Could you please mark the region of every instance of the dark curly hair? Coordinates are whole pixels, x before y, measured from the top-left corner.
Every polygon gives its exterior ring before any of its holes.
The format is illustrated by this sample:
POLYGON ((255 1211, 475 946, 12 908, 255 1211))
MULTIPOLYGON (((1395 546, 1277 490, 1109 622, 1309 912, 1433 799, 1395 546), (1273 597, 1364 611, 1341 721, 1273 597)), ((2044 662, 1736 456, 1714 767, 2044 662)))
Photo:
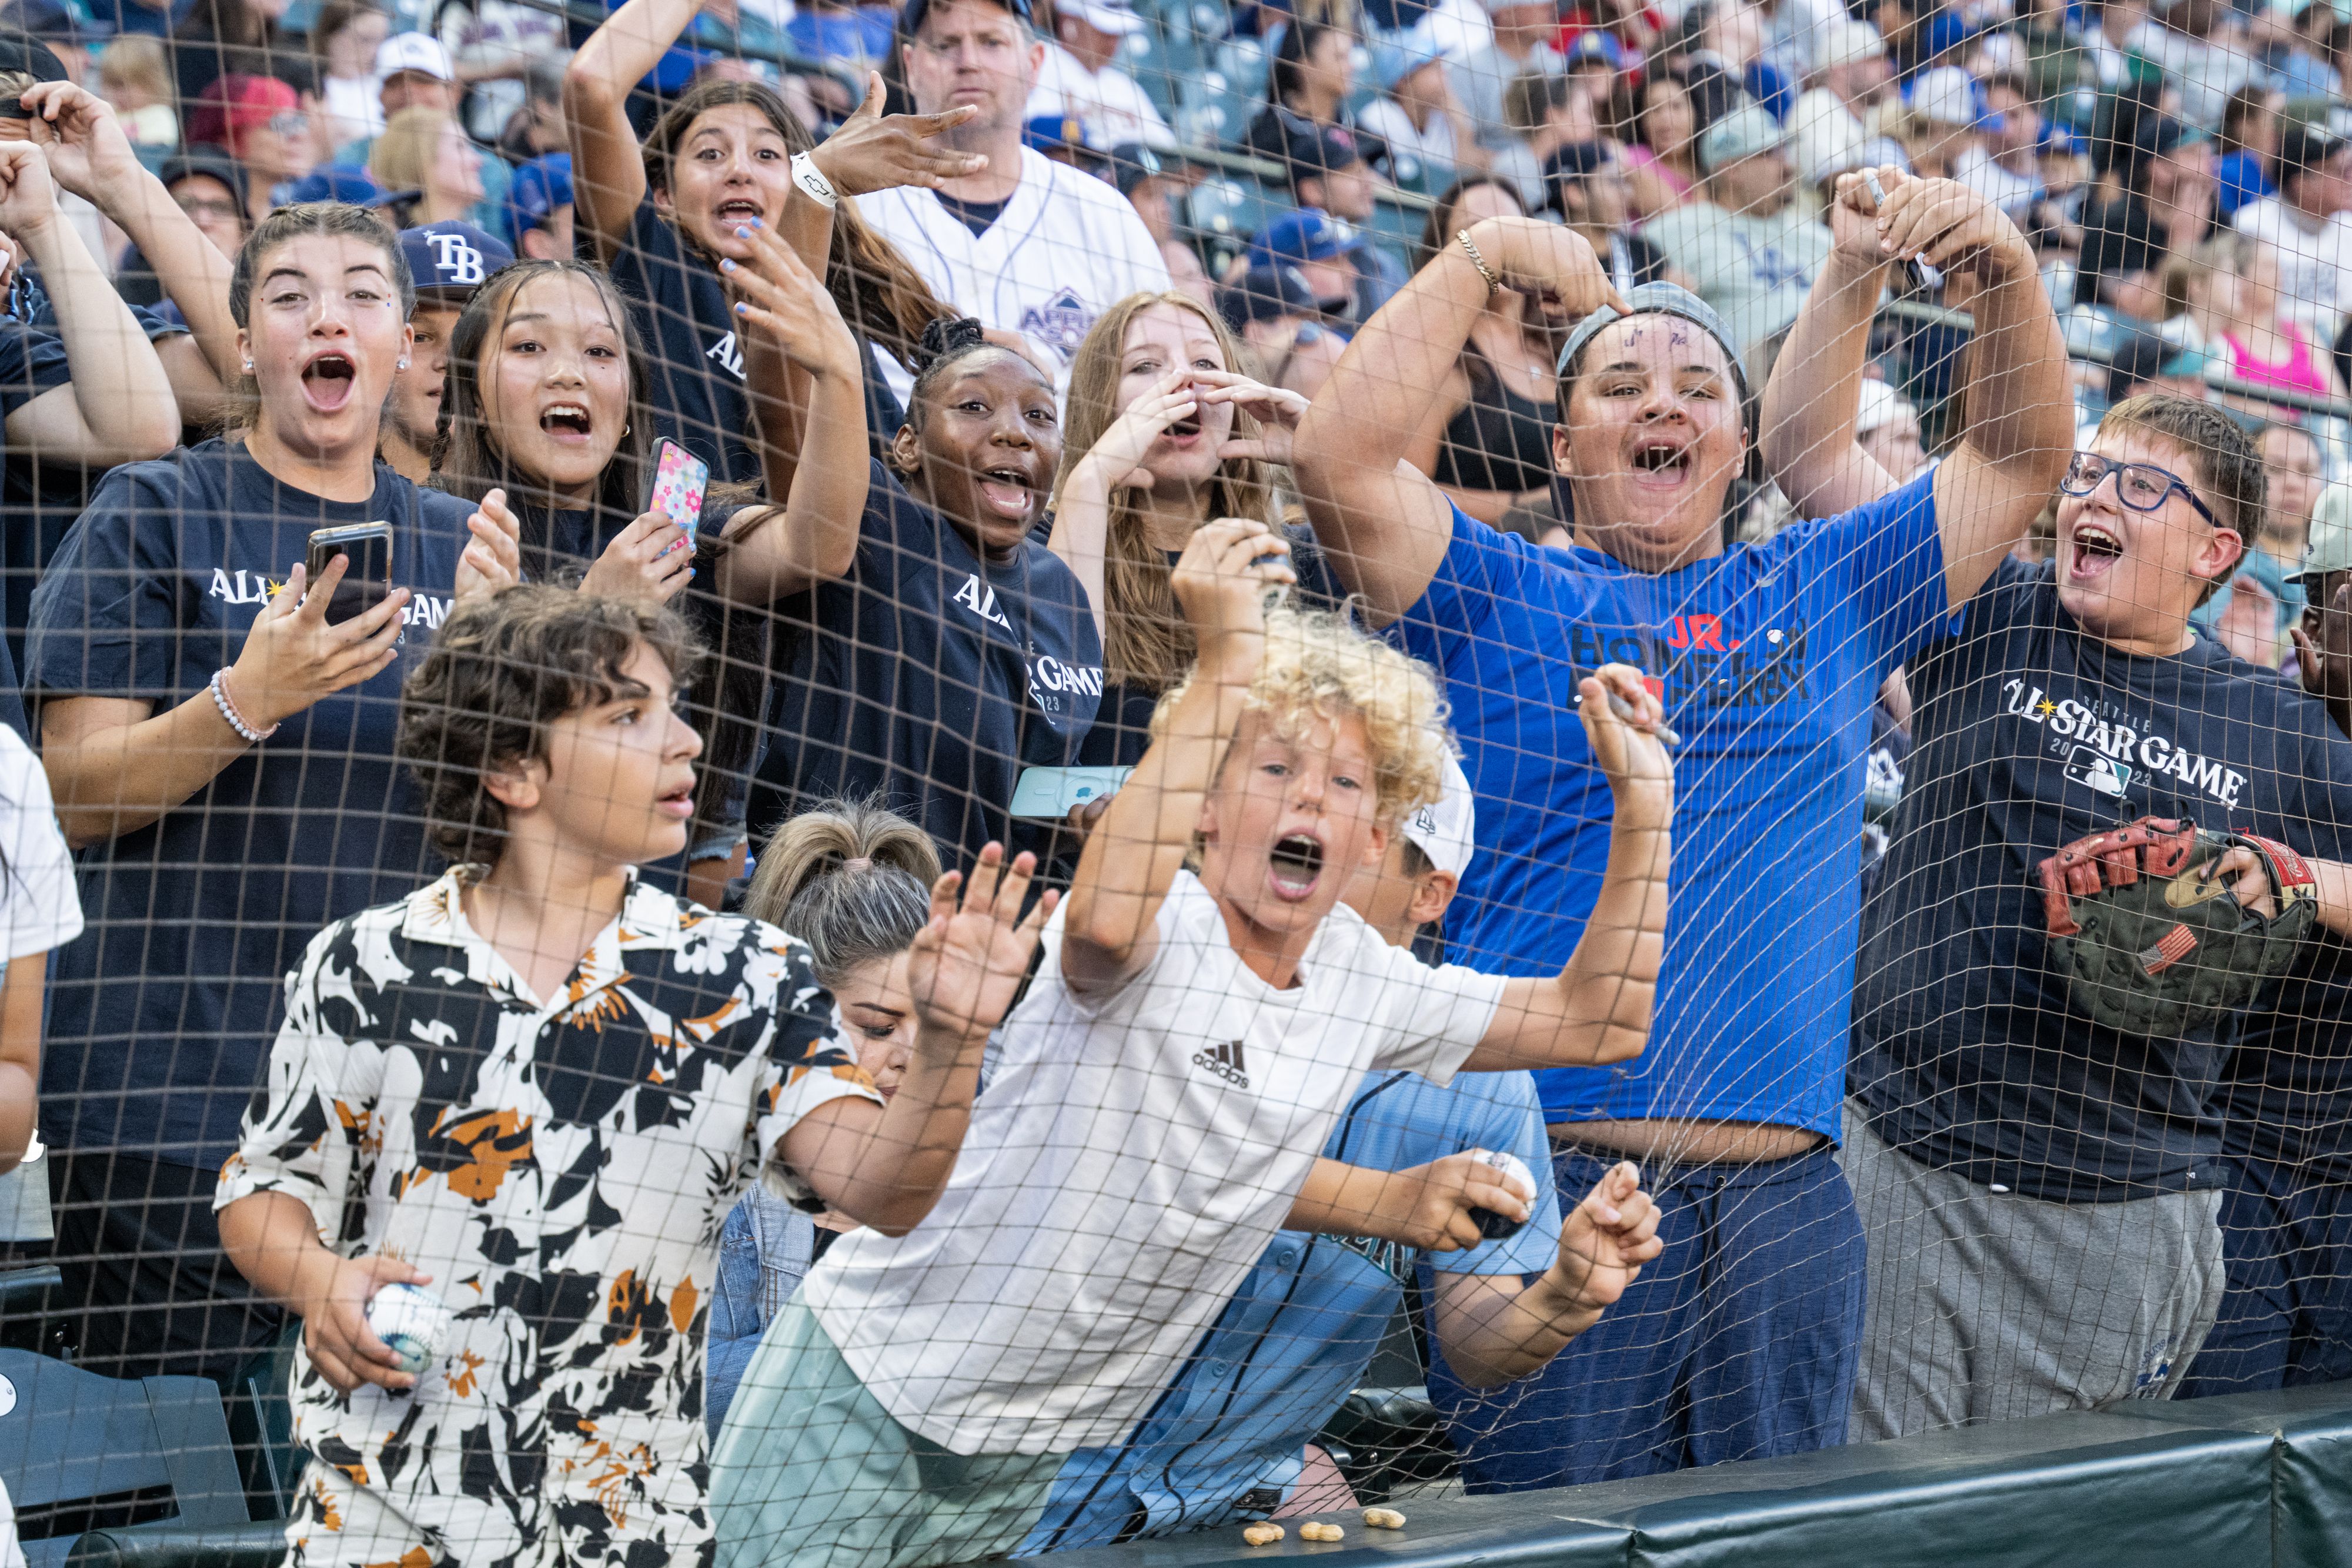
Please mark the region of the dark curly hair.
POLYGON ((986 340, 983 326, 976 318, 960 317, 933 319, 925 326, 911 362, 917 373, 910 392, 909 413, 927 398, 928 393, 951 365, 973 353, 994 347, 986 340))
POLYGON ((428 655, 404 686, 397 749, 418 782, 434 847, 453 862, 496 865, 507 834, 506 808, 483 787, 485 776, 517 762, 547 758, 548 727, 569 713, 632 695, 638 685, 625 671, 640 644, 653 649, 682 689, 690 680, 702 652, 685 622, 671 610, 541 584, 522 584, 456 609, 440 628, 428 655))

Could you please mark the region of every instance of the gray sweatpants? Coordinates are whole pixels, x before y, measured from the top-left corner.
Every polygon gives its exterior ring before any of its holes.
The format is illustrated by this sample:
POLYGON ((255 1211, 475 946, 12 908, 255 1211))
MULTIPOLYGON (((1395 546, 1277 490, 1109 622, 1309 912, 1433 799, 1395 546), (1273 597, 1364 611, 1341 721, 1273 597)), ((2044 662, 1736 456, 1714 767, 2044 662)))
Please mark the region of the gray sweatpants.
POLYGON ((1852 1101, 1845 1107, 1840 1163, 1853 1189, 1867 1242, 1869 1288, 1850 1440, 1874 1440, 1961 1424, 2106 1406, 2129 1398, 2169 1398, 2215 1322, 2225 1285, 2217 1189, 2101 1204, 2067 1205, 1997 1192, 1903 1155, 1878 1138, 1852 1101))

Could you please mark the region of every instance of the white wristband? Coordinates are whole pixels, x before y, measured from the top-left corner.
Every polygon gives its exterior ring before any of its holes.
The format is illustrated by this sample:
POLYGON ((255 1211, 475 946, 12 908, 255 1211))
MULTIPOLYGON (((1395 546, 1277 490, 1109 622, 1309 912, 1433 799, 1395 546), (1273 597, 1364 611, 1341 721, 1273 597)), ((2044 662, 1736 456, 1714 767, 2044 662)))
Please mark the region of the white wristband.
POLYGON ((794 153, 790 162, 792 176, 798 189, 828 211, 835 209, 839 197, 838 193, 815 165, 811 153, 794 153))

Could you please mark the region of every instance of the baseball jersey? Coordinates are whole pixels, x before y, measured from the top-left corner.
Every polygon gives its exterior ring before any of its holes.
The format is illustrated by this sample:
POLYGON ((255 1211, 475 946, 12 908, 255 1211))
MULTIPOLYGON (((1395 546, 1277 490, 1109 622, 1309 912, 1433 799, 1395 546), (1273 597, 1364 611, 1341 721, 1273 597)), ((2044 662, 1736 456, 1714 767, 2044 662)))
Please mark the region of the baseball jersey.
POLYGON ((1061 969, 1063 911, 1047 923, 1041 971, 994 1040, 989 1075, 947 1187, 924 1222, 899 1239, 864 1229, 837 1240, 804 1279, 800 1296, 866 1388, 898 1422, 957 1454, 1055 1453, 1120 1441, 1160 1395, 1276 1235, 1329 1132, 1367 1069, 1408 1070, 1445 1083, 1488 1030, 1506 982, 1455 966, 1430 968, 1381 940, 1350 908, 1337 906, 1314 933, 1294 987, 1277 991, 1242 964, 1215 900, 1189 872, 1179 873, 1157 915, 1158 946, 1144 970, 1108 995, 1073 992, 1061 969))
MULTIPOLYGON (((1060 382, 1090 327, 1108 306, 1135 292, 1167 290, 1171 278, 1157 245, 1129 202, 1112 185, 1023 148, 1021 182, 993 224, 977 236, 927 188, 903 186, 856 197, 857 211, 925 279, 938 297, 989 328, 1022 333, 1049 353, 1060 382)), ((892 392, 903 402, 912 391, 912 374, 886 360, 883 372, 892 392)))

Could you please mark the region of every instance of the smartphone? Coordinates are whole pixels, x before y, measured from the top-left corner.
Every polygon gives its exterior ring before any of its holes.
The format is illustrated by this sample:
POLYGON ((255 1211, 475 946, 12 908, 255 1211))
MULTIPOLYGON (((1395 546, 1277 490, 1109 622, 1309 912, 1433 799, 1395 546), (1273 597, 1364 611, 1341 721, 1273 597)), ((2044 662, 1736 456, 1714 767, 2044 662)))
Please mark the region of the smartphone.
POLYGON ((330 623, 341 623, 379 604, 392 591, 393 544, 391 525, 383 520, 366 523, 317 530, 310 534, 306 566, 308 581, 315 583, 338 554, 349 557, 351 561, 327 606, 326 618, 330 623))
POLYGON ((1024 769, 1017 779, 1009 810, 1011 817, 1024 820, 1059 821, 1078 806, 1117 792, 1133 768, 1122 767, 1031 767, 1024 769))
POLYGON ((661 512, 690 538, 695 534, 709 486, 709 465, 673 441, 665 438, 658 444, 655 467, 640 513, 661 512))

